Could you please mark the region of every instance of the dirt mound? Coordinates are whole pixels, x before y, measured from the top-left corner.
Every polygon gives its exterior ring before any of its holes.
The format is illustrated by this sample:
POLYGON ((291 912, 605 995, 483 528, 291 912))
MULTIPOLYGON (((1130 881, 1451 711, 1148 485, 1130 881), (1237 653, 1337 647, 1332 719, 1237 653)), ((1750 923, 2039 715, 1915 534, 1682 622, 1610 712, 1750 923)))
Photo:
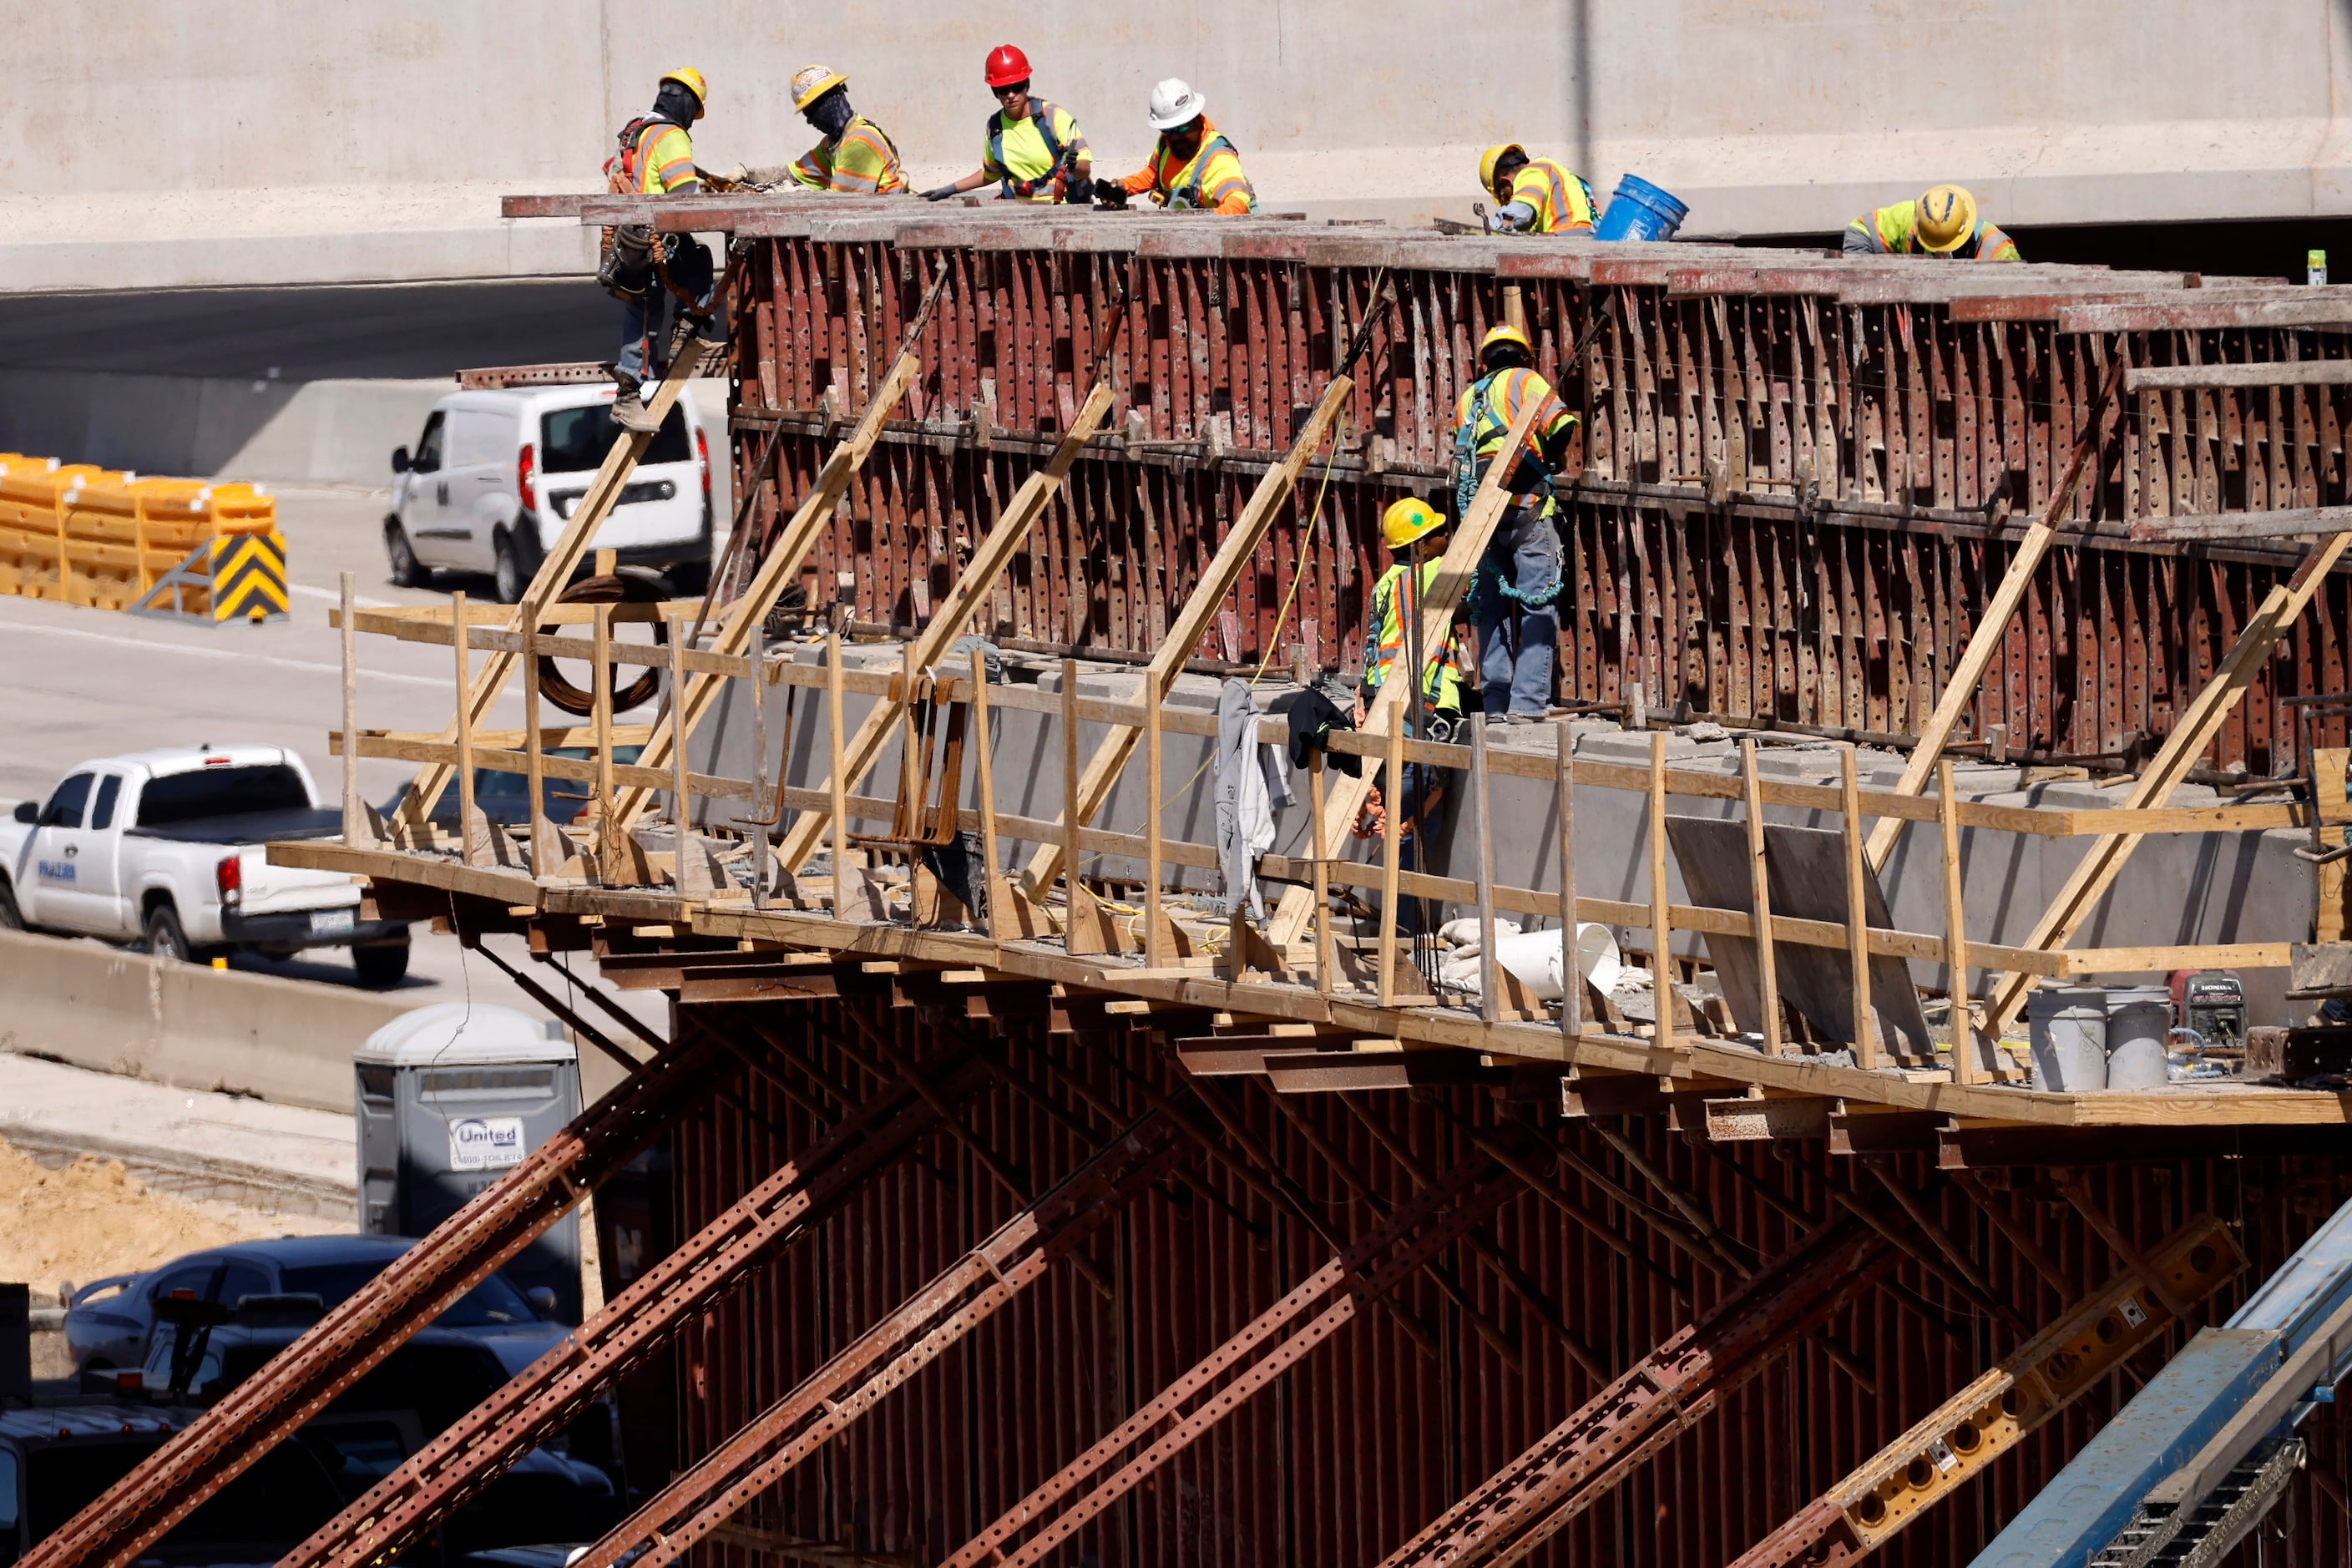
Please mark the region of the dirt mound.
POLYGON ((151 1191, 121 1163, 81 1156, 61 1169, 50 1169, 0 1141, 0 1280, 28 1282, 36 1307, 54 1304, 61 1283, 83 1284, 104 1277, 152 1268, 190 1251, 244 1239, 348 1228, 310 1217, 271 1214, 151 1191))

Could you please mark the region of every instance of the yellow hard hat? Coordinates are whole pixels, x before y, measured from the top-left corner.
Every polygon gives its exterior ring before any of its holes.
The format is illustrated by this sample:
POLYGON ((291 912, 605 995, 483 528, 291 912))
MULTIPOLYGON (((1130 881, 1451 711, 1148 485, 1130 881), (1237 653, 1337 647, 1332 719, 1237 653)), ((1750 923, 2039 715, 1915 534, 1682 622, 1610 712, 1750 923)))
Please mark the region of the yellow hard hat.
POLYGON ((1929 190, 1918 201, 1916 232, 1925 249, 1940 254, 1954 251, 1976 233, 1978 219, 1975 197, 1964 187, 1944 184, 1929 190))
POLYGON ((700 118, 708 103, 709 95, 705 78, 697 68, 688 67, 674 69, 666 73, 658 79, 662 82, 677 82, 693 93, 697 100, 697 120, 700 118))
POLYGON ((1383 513, 1382 531, 1384 544, 1392 552, 1402 552, 1416 541, 1447 525, 1443 515, 1418 498, 1408 498, 1392 503, 1383 513))
POLYGON ((811 64, 803 68, 794 74, 790 84, 793 96, 795 111, 804 111, 817 99, 835 87, 845 85, 846 77, 823 65, 811 64))
POLYGON ((1507 322, 1490 329, 1482 341, 1479 352, 1481 363, 1492 349, 1499 344, 1508 343, 1517 345, 1532 358, 1534 353, 1534 346, 1525 331, 1507 322))
POLYGON ((1488 147, 1482 155, 1480 165, 1480 181, 1482 187, 1491 193, 1495 188, 1496 168, 1506 154, 1516 153, 1524 160, 1528 156, 1523 146, 1516 142, 1504 142, 1488 147))

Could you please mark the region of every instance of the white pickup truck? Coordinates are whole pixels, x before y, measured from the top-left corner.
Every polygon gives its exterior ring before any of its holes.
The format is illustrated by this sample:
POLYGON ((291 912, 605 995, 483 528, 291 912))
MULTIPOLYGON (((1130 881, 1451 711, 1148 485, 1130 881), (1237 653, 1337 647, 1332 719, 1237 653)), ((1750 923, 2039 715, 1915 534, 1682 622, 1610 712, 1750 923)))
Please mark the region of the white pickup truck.
POLYGON ((360 887, 350 875, 271 866, 264 847, 268 841, 326 837, 341 830, 340 814, 320 808, 311 780, 299 758, 276 746, 204 746, 160 750, 88 762, 67 774, 42 805, 24 801, 0 826, 0 928, 35 929, 144 942, 152 953, 196 962, 230 952, 255 952, 277 959, 313 946, 349 946, 362 984, 389 986, 405 975, 409 955, 407 923, 360 919, 360 887))

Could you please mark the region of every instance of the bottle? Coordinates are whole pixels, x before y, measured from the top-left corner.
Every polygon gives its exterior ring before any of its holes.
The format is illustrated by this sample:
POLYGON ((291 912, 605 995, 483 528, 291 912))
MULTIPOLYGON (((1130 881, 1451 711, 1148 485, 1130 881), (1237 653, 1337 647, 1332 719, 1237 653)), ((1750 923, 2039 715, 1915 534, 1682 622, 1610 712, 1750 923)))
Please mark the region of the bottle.
POLYGON ((2307 251, 2307 284, 2314 287, 2324 286, 2327 283, 2326 251, 2323 248, 2312 248, 2307 251))

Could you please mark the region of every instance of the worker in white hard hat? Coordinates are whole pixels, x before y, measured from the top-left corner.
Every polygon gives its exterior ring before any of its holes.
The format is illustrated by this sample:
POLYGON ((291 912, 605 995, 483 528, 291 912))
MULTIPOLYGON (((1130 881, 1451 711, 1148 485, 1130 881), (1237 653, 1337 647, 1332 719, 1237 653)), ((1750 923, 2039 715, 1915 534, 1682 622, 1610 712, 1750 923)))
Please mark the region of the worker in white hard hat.
POLYGON ((1171 78, 1157 84, 1150 97, 1149 122, 1160 133, 1158 146, 1145 168, 1120 180, 1097 180, 1095 184, 1096 200, 1108 206, 1124 207, 1129 196, 1150 195, 1155 203, 1168 207, 1201 209, 1228 215, 1246 215, 1254 210, 1256 198, 1234 146, 1205 116, 1205 97, 1181 79, 1171 78))
MULTIPOLYGON (((608 230, 599 270, 599 282, 624 302, 623 347, 609 367, 617 384, 613 419, 625 429, 646 434, 656 428, 643 404, 643 381, 664 373, 672 353, 670 317, 679 314, 696 336, 711 343, 726 340, 724 306, 716 299, 715 267, 709 251, 690 234, 656 234, 650 225, 623 225, 608 230)), ((694 68, 678 68, 661 77, 653 110, 630 121, 618 133, 616 155, 606 166, 610 192, 649 196, 692 195, 703 189, 688 129, 704 115, 709 90, 705 77, 694 68)))
POLYGON ((1995 261, 2021 261, 2021 254, 2014 240, 1989 220, 1981 219, 1973 194, 1953 184, 1932 187, 1919 198, 1880 208, 1855 219, 1843 233, 1843 253, 1851 256, 1923 254, 1933 258, 1995 261))

